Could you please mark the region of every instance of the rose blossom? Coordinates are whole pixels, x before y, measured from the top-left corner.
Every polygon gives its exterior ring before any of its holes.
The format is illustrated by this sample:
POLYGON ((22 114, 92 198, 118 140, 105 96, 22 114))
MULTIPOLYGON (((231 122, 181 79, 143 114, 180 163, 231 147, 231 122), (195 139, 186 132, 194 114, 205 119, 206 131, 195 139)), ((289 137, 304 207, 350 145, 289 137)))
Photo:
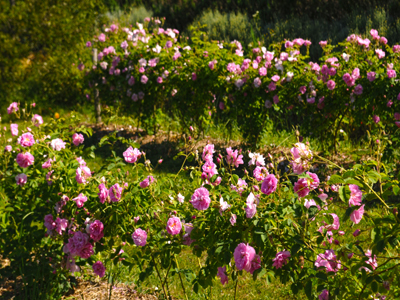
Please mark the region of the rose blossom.
POLYGON ((96 242, 100 241, 100 240, 104 235, 104 231, 103 233, 104 227, 104 226, 102 222, 98 220, 96 220, 90 224, 89 229, 90 238, 94 240, 96 242))
POLYGON ((35 142, 34 138, 32 134, 28 132, 23 134, 19 137, 17 142, 23 147, 28 147, 32 146, 35 142))
POLYGON ((106 269, 101 261, 98 261, 92 265, 93 272, 100 277, 104 277, 105 275, 105 271, 106 269))
POLYGON ((18 105, 18 103, 16 102, 12 102, 14 103, 11 103, 9 107, 7 109, 7 113, 10 114, 14 112, 17 112, 19 110, 18 105))
POLYGON ((17 185, 24 186, 27 182, 27 175, 23 173, 20 174, 15 177, 15 178, 17 185))
POLYGON ((80 231, 76 231, 73 236, 70 238, 68 240, 67 248, 69 252, 73 255, 79 255, 79 254, 84 247, 85 247, 89 240, 89 236, 86 234, 80 231))
POLYGON ((87 183, 87 179, 91 177, 91 173, 90 169, 86 166, 81 166, 77 168, 76 173, 76 178, 75 176, 76 181, 80 184, 85 184, 87 183))
POLYGON ((72 141, 75 146, 80 146, 78 145, 83 144, 84 140, 84 139, 83 135, 78 133, 74 133, 72 136, 72 141))
POLYGON ((261 188, 261 192, 267 195, 269 195, 276 191, 278 181, 275 176, 274 174, 270 174, 268 175, 267 175, 262 184, 261 188))
POLYGON ((12 150, 12 146, 10 145, 6 145, 4 151, 11 152, 12 150))
POLYGON ((233 164, 237 169, 239 166, 239 165, 244 163, 243 159, 243 155, 239 154, 239 152, 240 151, 236 150, 233 151, 231 147, 227 148, 226 149, 227 153, 226 160, 228 164, 233 164))
POLYGON ((221 283, 222 285, 226 285, 224 284, 228 283, 228 276, 226 274, 226 266, 222 267, 218 267, 218 271, 217 276, 220 277, 221 283))
POLYGON ((199 210, 206 210, 209 206, 211 202, 211 200, 209 196, 209 192, 206 188, 202 187, 196 189, 189 202, 192 203, 193 207, 199 210))
POLYGON ((360 189, 357 185, 351 184, 350 183, 349 188, 351 193, 349 201, 349 206, 357 206, 361 205, 362 193, 360 189))
POLYGON ((142 247, 146 245, 147 241, 147 235, 146 231, 145 231, 140 228, 137 228, 132 235, 132 238, 135 244, 135 245, 140 246, 142 247))
POLYGON ((109 192, 104 183, 101 183, 98 187, 99 191, 98 195, 100 200, 100 203, 104 204, 107 199, 109 195, 109 192))
POLYGON ((11 124, 10 127, 11 132, 12 136, 17 136, 18 134, 18 124, 11 124))
POLYGON ((51 146, 53 150, 59 151, 63 149, 65 149, 65 145, 67 144, 60 139, 58 137, 57 139, 53 139, 51 142, 51 146))
POLYGON ((62 235, 63 231, 67 231, 66 230, 68 226, 68 220, 66 219, 62 219, 58 217, 57 218, 55 222, 56 225, 55 230, 59 235, 62 235))
POLYGON ((363 216, 364 212, 364 205, 362 205, 358 210, 354 210, 351 214, 350 217, 351 221, 352 221, 356 224, 358 224, 361 220, 363 216))
POLYGON ((85 202, 87 201, 87 197, 81 193, 78 196, 78 197, 72 199, 72 201, 75 201, 77 205, 78 209, 79 208, 83 207, 85 202))
POLYGON ((246 214, 246 218, 253 218, 257 211, 257 206, 255 202, 256 199, 253 193, 251 192, 248 196, 246 202, 246 206, 245 210, 246 214))
POLYGON ((265 176, 269 175, 268 170, 264 167, 260 167, 258 166, 254 169, 253 174, 254 178, 258 181, 262 181, 267 177, 265 176))
POLYGON ((287 264, 288 263, 287 259, 292 256, 291 255, 289 251, 281 251, 277 253, 275 258, 273 260, 273 266, 277 269, 282 268, 282 266, 287 264))
POLYGON ((179 218, 177 217, 171 217, 167 222, 167 224, 166 229, 168 233, 172 235, 176 235, 179 234, 182 228, 182 224, 179 218))
POLYGON ((243 243, 240 243, 236 248, 234 252, 234 258, 236 266, 236 267, 240 272, 240 270, 244 270, 248 272, 251 270, 251 264, 256 255, 255 250, 255 249, 247 244, 247 245, 243 243))
POLYGON ((19 166, 23 168, 26 168, 34 163, 34 156, 28 152, 24 153, 18 153, 16 159, 16 161, 19 166))
POLYGON ((32 121, 34 125, 34 126, 39 127, 42 123, 43 125, 43 119, 40 115, 36 114, 32 117, 32 121))
POLYGON ((116 202, 118 202, 121 198, 121 196, 123 188, 118 185, 120 184, 117 183, 112 186, 111 186, 109 190, 109 194, 111 201, 116 202))
POLYGON ((154 177, 150 175, 148 177, 141 182, 139 183, 141 184, 139 184, 141 188, 145 188, 147 187, 155 181, 154 177))
POLYGON ((329 300, 329 291, 326 289, 324 289, 319 296, 318 295, 319 300, 329 300))
POLYGON ((137 148, 133 149, 131 145, 123 154, 125 161, 129 163, 134 163, 140 158, 142 154, 137 148))

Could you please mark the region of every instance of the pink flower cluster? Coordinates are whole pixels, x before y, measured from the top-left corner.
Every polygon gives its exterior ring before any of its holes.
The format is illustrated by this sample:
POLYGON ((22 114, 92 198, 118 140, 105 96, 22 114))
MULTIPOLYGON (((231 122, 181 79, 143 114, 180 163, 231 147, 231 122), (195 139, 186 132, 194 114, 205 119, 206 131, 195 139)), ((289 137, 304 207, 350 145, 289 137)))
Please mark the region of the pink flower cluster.
POLYGON ((350 196, 349 203, 349 207, 354 206, 361 206, 357 209, 352 211, 350 215, 350 219, 356 224, 358 224, 361 220, 363 216, 364 212, 364 205, 361 205, 362 197, 362 192, 358 186, 350 183, 349 188, 351 193, 350 196))
POLYGON ((51 235, 50 236, 54 235, 54 232, 59 233, 57 234, 62 235, 63 231, 67 231, 66 230, 68 226, 68 220, 59 218, 58 216, 56 220, 54 220, 52 215, 50 214, 49 214, 45 216, 44 221, 44 225, 47 229, 47 234, 51 235))
POLYGON ((302 143, 296 143, 292 149, 290 150, 293 156, 293 161, 291 161, 291 165, 295 174, 300 174, 304 172, 308 169, 310 165, 310 161, 311 161, 313 157, 313 153, 312 152, 307 145, 306 145, 302 143))
POLYGON ((294 186, 294 190, 298 195, 301 198, 306 196, 310 193, 309 192, 317 188, 320 182, 318 177, 317 174, 311 173, 312 172, 307 172, 305 173, 311 177, 309 178, 299 178, 297 182, 296 182, 294 186))
POLYGON ((240 154, 241 150, 239 151, 237 150, 233 151, 231 147, 230 147, 226 149, 227 153, 226 160, 228 164, 233 165, 237 168, 239 167, 239 165, 244 163, 243 159, 243 155, 240 154))

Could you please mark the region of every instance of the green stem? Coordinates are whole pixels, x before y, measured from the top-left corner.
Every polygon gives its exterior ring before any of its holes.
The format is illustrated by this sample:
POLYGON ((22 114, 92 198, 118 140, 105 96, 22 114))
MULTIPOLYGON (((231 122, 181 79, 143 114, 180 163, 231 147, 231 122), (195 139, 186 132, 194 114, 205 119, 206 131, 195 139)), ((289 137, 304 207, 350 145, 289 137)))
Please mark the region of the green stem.
POLYGON ((179 265, 178 261, 176 257, 177 256, 173 256, 175 257, 175 262, 176 260, 177 267, 179 271, 178 275, 179 275, 180 280, 181 284, 186 300, 188 300, 188 297, 185 290, 183 282, 181 276, 179 265))
POLYGON ((161 283, 165 298, 168 299, 167 294, 165 290, 163 282, 160 275, 159 271, 157 267, 157 265, 154 258, 153 254, 151 254, 151 255, 155 268, 160 281, 160 283, 161 283))

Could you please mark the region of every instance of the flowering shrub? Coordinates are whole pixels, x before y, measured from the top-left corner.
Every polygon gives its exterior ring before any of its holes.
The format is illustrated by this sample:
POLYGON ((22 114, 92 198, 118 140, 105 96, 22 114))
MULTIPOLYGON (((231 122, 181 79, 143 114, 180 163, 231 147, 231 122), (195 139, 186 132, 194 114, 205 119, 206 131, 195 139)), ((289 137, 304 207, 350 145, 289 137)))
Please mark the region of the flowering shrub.
MULTIPOLYGON (((141 282, 153 273, 159 278, 165 298, 169 292, 166 284, 169 274, 180 274, 176 256, 187 249, 199 257, 206 257, 205 263, 192 267, 193 280, 191 284, 194 291, 214 285, 216 275, 224 285, 230 280, 238 281, 248 271, 256 281, 259 276, 275 277, 285 284, 290 284, 293 294, 303 290, 309 299, 356 298, 398 296, 398 236, 400 231, 397 199, 400 189, 395 174, 388 172, 379 155, 373 160, 345 169, 315 154, 307 144, 296 143, 291 150, 291 169, 287 172, 278 168, 278 161, 276 157, 229 148, 218 152, 212 144, 205 146, 201 154, 194 150, 191 142, 186 145, 185 161, 197 162, 189 167, 184 165, 174 179, 155 174, 145 155, 135 144, 125 141, 126 151, 118 155, 114 152, 95 173, 84 160, 95 155, 93 146, 85 149, 81 142, 75 145, 74 135, 79 132, 90 135, 83 127, 71 132, 61 119, 52 123, 31 127, 20 126, 21 136, 14 138, 1 154, 1 187, 8 199, 3 213, 2 253, 14 263, 21 257, 26 257, 41 249, 47 249, 40 259, 48 261, 56 274, 83 272, 88 264, 95 274, 102 277, 113 272, 115 266, 139 267, 141 282), (322 160, 327 167, 318 170, 309 167, 322 160), (130 245, 133 251, 124 251, 130 245), (188 173, 190 181, 183 174, 188 173)), ((106 144, 108 137, 104 137, 99 144, 106 144)))
POLYGON ((134 113, 139 121, 147 128, 155 127, 157 109, 162 110, 170 116, 178 117, 184 129, 194 123, 200 131, 211 121, 231 126, 234 119, 246 139, 253 144, 258 142, 267 121, 272 119, 276 128, 290 129, 294 126, 300 126, 301 134, 327 137, 335 143, 342 128, 354 137, 370 128, 379 128, 384 123, 388 132, 394 132, 400 124, 394 115, 397 111, 399 98, 398 64, 400 45, 389 46, 386 39, 379 36, 376 30, 371 30, 371 40, 352 34, 342 43, 331 45, 324 41, 319 43, 325 53, 319 63, 310 62, 307 55, 311 42, 300 38, 267 47, 259 46, 246 53, 239 41, 234 41, 230 44, 217 41, 209 41, 199 29, 192 28, 191 38, 181 36, 177 30, 163 29, 161 21, 152 19, 130 28, 120 28, 114 23, 92 41, 88 42, 88 47, 98 49, 97 65, 86 68, 90 87, 97 87, 103 102, 111 104, 117 97, 127 112, 134 113))

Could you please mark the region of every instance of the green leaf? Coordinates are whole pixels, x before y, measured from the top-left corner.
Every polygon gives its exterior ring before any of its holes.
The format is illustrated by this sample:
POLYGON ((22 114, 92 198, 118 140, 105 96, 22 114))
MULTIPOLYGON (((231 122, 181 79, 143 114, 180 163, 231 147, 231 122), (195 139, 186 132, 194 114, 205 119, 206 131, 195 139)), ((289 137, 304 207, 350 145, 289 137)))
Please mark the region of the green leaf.
POLYGON ((339 175, 336 174, 331 176, 328 182, 328 185, 335 185, 344 183, 344 181, 340 175, 339 175))
POLYGON ((371 285, 371 288, 374 293, 376 293, 378 290, 378 285, 376 281, 373 281, 371 285))
POLYGON ((305 286, 304 289, 306 295, 309 299, 313 299, 312 294, 312 282, 310 279, 305 286))

